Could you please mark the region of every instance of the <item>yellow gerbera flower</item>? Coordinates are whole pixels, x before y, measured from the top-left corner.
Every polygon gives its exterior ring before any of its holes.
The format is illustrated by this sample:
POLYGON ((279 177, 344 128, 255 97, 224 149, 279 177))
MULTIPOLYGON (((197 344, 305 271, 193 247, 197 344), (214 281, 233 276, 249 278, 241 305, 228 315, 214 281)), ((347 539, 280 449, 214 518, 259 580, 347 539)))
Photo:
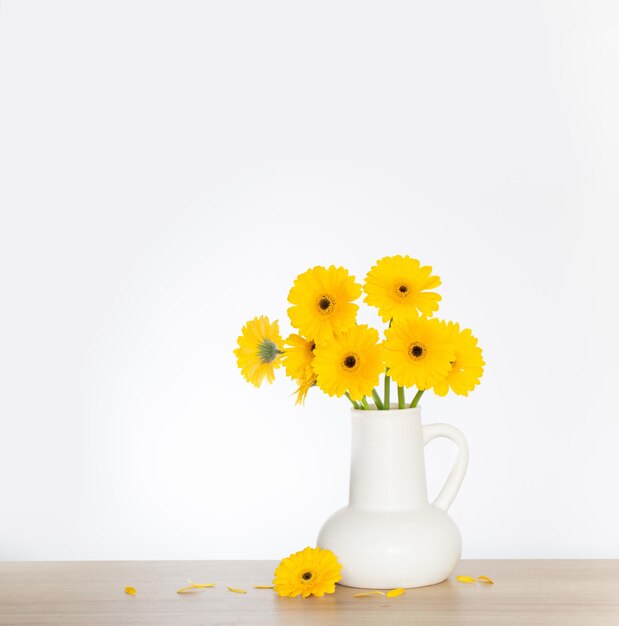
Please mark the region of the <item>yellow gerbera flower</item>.
POLYGON ((379 376, 384 371, 383 348, 376 330, 365 325, 357 325, 344 334, 336 336, 330 343, 316 346, 313 367, 318 376, 317 381, 319 388, 329 395, 343 396, 347 390, 353 400, 360 400, 367 395, 371 395, 373 389, 379 382, 379 376))
POLYGON ((450 388, 457 394, 466 396, 479 384, 483 371, 484 362, 481 349, 477 344, 478 340, 472 334, 471 329, 465 329, 461 331, 458 323, 449 322, 445 325, 448 341, 454 346, 455 358, 445 379, 434 385, 434 392, 440 396, 445 396, 450 388))
POLYGON ((312 362, 314 358, 314 354, 315 342, 304 338, 296 334, 291 334, 286 340, 286 345, 285 352, 282 358, 287 375, 291 378, 297 380, 302 380, 308 378, 312 372, 312 362))
POLYGON ((309 595, 322 596, 326 593, 333 593, 335 589, 335 583, 341 580, 341 565, 332 551, 324 549, 307 547, 303 550, 283 559, 275 571, 273 583, 275 591, 281 596, 288 597, 295 597, 299 595, 306 599, 309 595))
POLYGON ((430 319, 423 317, 396 318, 392 326, 386 330, 385 355, 386 364, 390 369, 389 373, 392 378, 399 386, 408 387, 415 386, 420 390, 425 390, 445 379, 451 369, 451 364, 455 357, 454 347, 449 341, 445 325, 436 319, 430 319))
POLYGON ((332 266, 328 268, 317 266, 298 276, 289 292, 288 300, 293 306, 289 308, 288 312, 292 325, 307 337, 312 337, 319 343, 329 340, 337 333, 344 332, 354 325, 358 305, 351 303, 361 296, 361 288, 345 268, 332 266))
POLYGON ((261 316, 248 321, 242 329, 242 333, 238 338, 238 347, 233 351, 237 358, 237 364, 246 380, 257 387, 261 385, 265 376, 270 384, 274 379, 274 369, 279 368, 281 364, 281 347, 283 343, 279 333, 278 321, 270 322, 268 317, 261 316))
POLYGON ((439 276, 431 276, 432 268, 428 266, 421 266, 419 261, 408 256, 398 255, 381 259, 370 271, 366 277, 364 287, 366 293, 365 302, 378 308, 378 311, 384 322, 403 316, 420 313, 428 316, 438 309, 438 303, 441 299, 441 295, 428 291, 439 286, 441 282, 439 276))

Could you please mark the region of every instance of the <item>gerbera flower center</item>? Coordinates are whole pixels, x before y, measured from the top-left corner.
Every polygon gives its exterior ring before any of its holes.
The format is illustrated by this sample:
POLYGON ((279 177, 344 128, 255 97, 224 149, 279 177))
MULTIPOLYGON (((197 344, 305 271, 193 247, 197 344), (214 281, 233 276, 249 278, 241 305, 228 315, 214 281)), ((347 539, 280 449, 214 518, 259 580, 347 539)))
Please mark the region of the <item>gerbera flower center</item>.
POLYGON ((359 355, 351 352, 345 355, 342 361, 342 366, 345 371, 350 372, 355 372, 359 368, 360 364, 359 355))
POLYGON ((312 580, 313 578, 313 573, 309 571, 307 571, 303 573, 301 577, 304 582, 308 582, 312 580))
POLYGON ((411 291, 408 285, 402 282, 403 283, 396 283, 394 291, 395 291, 395 295, 397 299, 401 300, 405 300, 410 295, 411 291))
POLYGON ((334 298, 331 295, 325 294, 318 298, 317 303, 317 309, 321 315, 327 315, 333 312, 336 303, 334 298))
POLYGON ((409 356, 414 360, 420 360, 424 358, 426 354, 427 350, 426 346, 422 343, 418 342, 414 342, 409 348, 409 356))
POLYGON ((276 344, 272 341, 268 339, 263 339, 258 346, 257 353, 260 360, 263 364, 267 364, 273 362, 277 356, 280 352, 276 344))

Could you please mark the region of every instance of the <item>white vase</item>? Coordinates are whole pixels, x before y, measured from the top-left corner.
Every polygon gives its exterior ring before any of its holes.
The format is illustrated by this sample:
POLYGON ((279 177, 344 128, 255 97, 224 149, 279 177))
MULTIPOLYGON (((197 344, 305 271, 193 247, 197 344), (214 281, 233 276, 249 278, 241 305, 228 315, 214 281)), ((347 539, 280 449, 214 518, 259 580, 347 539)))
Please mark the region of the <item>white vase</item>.
POLYGON ((416 587, 440 583, 452 573, 461 556, 461 538, 458 528, 446 512, 460 487, 468 465, 468 448, 462 432, 447 424, 421 425, 421 412, 419 408, 383 411, 373 410, 352 410, 352 455, 349 505, 338 511, 327 520, 319 534, 317 545, 332 550, 342 565, 342 584, 351 587, 374 588, 416 587), (458 455, 455 464, 443 488, 433 503, 428 503, 425 470, 424 447, 431 439, 443 436, 457 443, 458 455))

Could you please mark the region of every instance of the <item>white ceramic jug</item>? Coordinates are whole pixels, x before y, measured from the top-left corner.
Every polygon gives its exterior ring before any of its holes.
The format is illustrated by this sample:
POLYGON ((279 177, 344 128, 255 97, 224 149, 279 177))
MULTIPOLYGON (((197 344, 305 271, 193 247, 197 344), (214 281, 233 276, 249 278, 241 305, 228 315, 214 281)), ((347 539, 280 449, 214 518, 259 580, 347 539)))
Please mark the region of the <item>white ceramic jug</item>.
POLYGON ((343 567, 341 584, 354 587, 373 588, 418 587, 442 582, 452 573, 460 558, 461 540, 459 530, 446 512, 458 491, 465 475, 468 462, 468 448, 462 432, 447 424, 421 425, 421 412, 419 408, 383 411, 373 410, 352 410, 352 455, 349 505, 338 511, 327 520, 320 532, 317 545, 333 551, 343 567), (433 503, 428 503, 423 446, 433 439, 442 436, 450 439, 458 445, 457 460, 442 490, 433 503))

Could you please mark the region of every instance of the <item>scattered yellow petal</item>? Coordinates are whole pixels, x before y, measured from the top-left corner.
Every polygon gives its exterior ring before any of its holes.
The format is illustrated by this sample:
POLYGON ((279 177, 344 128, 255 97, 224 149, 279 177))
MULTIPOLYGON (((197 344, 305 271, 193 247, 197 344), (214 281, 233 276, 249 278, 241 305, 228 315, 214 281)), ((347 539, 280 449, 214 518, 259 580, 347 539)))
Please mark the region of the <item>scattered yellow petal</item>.
POLYGON ((381 591, 375 590, 372 591, 364 592, 356 594, 352 596, 353 598, 368 597, 374 595, 385 595, 385 593, 381 591))
POLYGON ((212 587, 214 585, 191 585, 177 590, 177 593, 181 594, 182 593, 186 593, 192 591, 204 589, 208 587, 212 587))
POLYGON ((208 583, 202 584, 196 583, 187 578, 187 581, 191 584, 176 591, 180 594, 196 590, 214 587, 216 585, 213 583, 208 583))
POLYGON ((457 576, 456 579, 461 582, 466 583, 474 583, 475 581, 476 580, 469 576, 457 576))
POLYGON ((272 585, 254 585, 254 588, 257 589, 274 589, 274 586, 272 585))
POLYGON ((136 593, 136 589, 133 587, 127 586, 124 590, 126 594, 135 596, 137 592, 136 593))
POLYGON ((390 598, 399 596, 406 593, 406 590, 403 588, 396 588, 398 589, 394 589, 387 592, 386 597, 390 598))
POLYGON ((488 577, 482 575, 477 578, 477 581, 482 582, 486 584, 494 584, 494 581, 488 577))
POLYGON ((242 589, 230 587, 231 586, 227 586, 227 589, 232 592, 242 594, 246 594, 247 592, 247 591, 242 589))
POLYGON ((203 583, 205 584, 196 583, 193 581, 187 578, 186 580, 193 586, 197 588, 208 588, 215 587, 215 583, 203 583))

